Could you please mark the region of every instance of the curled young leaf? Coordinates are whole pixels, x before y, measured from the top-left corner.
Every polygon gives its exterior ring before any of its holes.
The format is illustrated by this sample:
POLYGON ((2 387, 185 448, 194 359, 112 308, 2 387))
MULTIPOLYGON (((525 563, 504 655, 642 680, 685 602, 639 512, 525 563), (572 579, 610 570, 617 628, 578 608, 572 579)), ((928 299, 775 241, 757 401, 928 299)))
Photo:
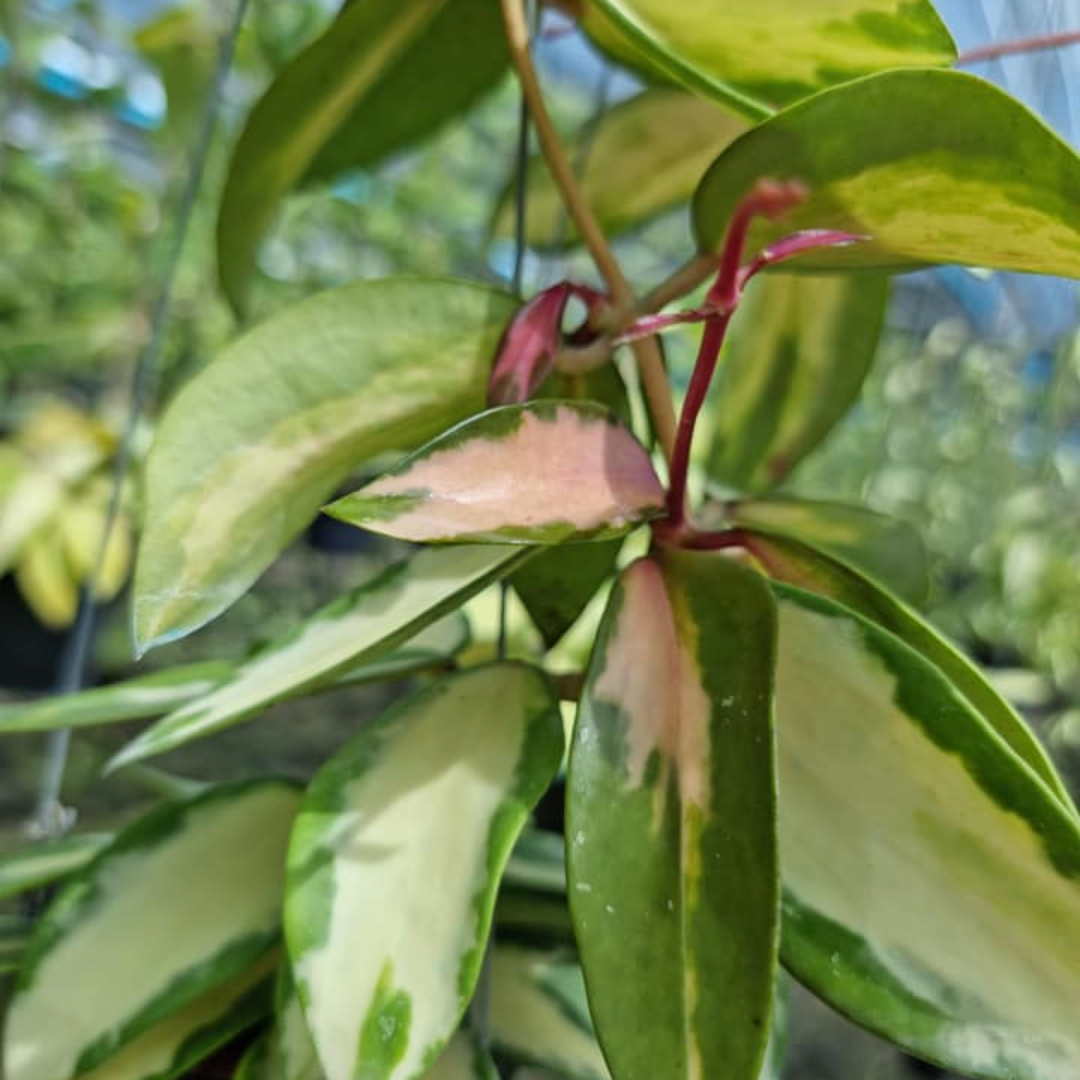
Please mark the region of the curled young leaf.
POLYGON ((604 295, 588 287, 569 282, 564 282, 544 290, 532 298, 514 315, 501 341, 488 386, 488 403, 493 406, 523 403, 530 399, 552 371, 558 351, 563 341, 562 324, 567 305, 572 298, 583 300, 591 313, 605 301, 604 295))
POLYGON ((488 410, 437 438, 370 485, 329 505, 325 512, 349 523, 402 539, 423 542, 472 542, 553 544, 571 540, 599 540, 620 536, 663 511, 664 491, 647 454, 628 429, 602 407, 589 403, 545 401, 488 410))

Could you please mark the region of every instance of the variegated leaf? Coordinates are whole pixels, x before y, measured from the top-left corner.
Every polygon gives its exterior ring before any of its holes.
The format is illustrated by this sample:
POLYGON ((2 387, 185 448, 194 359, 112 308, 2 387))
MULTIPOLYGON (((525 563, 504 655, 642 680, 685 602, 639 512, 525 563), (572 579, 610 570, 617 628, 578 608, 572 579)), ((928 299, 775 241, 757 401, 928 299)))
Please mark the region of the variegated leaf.
POLYGON ((889 281, 885 275, 762 274, 749 284, 725 346, 710 414, 714 432, 707 465, 709 476, 728 487, 744 491, 761 491, 777 486, 826 437, 854 403, 875 356, 884 321, 889 281))
POLYGON ((247 971, 213 988, 148 1029, 98 1067, 80 1075, 80 1080, 170 1080, 188 1075, 193 1068, 235 1037, 256 1024, 269 1013, 271 1004, 272 971, 277 959, 275 954, 266 958, 247 971))
POLYGON ((482 407, 491 357, 517 302, 507 294, 463 282, 405 279, 361 282, 309 298, 247 333, 183 387, 162 418, 147 463, 144 526, 136 564, 134 606, 136 644, 140 651, 189 634, 232 604, 310 520, 343 480, 362 463, 388 450, 407 451, 482 407))
POLYGON ((752 1080, 760 1068, 768 1037, 779 925, 775 763, 771 703, 776 611, 763 578, 719 553, 667 552, 631 565, 618 581, 589 667, 571 754, 567 785, 567 819, 569 898, 596 1027, 612 1072, 621 1079, 662 1075, 672 1078, 723 1075, 734 1080, 752 1080))
POLYGON ((1033 732, 987 678, 962 654, 910 608, 844 563, 790 538, 754 533, 750 541, 753 555, 770 577, 831 598, 897 636, 947 678, 954 689, 961 693, 1004 742, 1033 770, 1071 814, 1077 813, 1066 788, 1033 732))
POLYGON ((87 870, 60 893, 35 928, 7 1018, 4 1040, 5 1080, 62 1080, 97 1068, 208 992, 244 974, 266 957, 278 939, 285 845, 299 796, 289 784, 264 781, 217 788, 186 803, 163 805, 120 833, 87 870))
POLYGON ((372 484, 331 504, 325 511, 346 522, 395 537, 420 542, 485 542, 553 544, 571 540, 594 540, 619 536, 661 511, 665 493, 646 452, 623 425, 602 407, 590 403, 546 402, 496 408, 464 422, 427 445, 372 484))
POLYGON ((609 1074, 590 1022, 581 970, 572 952, 500 945, 493 951, 491 963, 492 990, 490 1032, 492 1043, 499 1051, 519 1061, 549 1069, 572 1080, 608 1080, 609 1074))
POLYGON ((285 930, 301 1000, 327 1080, 349 1080, 358 1075, 378 1076, 385 1080, 414 1080, 449 1040, 466 1008, 478 975, 501 873, 530 809, 553 778, 562 758, 562 725, 552 692, 540 672, 522 665, 502 664, 470 669, 442 680, 408 699, 369 725, 322 769, 310 786, 294 830, 289 850, 285 930))
POLYGON ((950 64, 956 52, 952 40, 929 0, 832 0, 827 4, 806 3, 801 0, 766 0, 749 6, 718 0, 586 0, 584 24, 588 33, 619 59, 652 75, 662 75, 757 121, 772 109, 823 89, 885 68, 950 64))
POLYGON ((930 263, 950 263, 1080 277, 1080 242, 1075 219, 1075 193, 1080 187, 1080 157, 1014 98, 980 79, 953 70, 911 69, 886 72, 829 89, 793 106, 736 139, 713 163, 693 196, 694 228, 703 251, 717 249, 736 205, 761 176, 798 179, 805 185, 809 196, 779 222, 760 220, 748 231, 748 247, 753 251, 792 231, 806 228, 837 230, 867 238, 861 243, 803 254, 789 265, 800 270, 875 268, 899 271, 930 263))
MULTIPOLYGON (((678 89, 656 87, 604 111, 596 124, 583 130, 571 152, 583 163, 579 181, 586 199, 606 234, 617 234, 644 223, 663 212, 688 203, 704 171, 724 148, 747 127, 746 123, 710 102, 678 89)), ((528 164, 526 224, 529 245, 543 249, 562 248, 578 240, 557 188, 540 154, 535 154, 528 164)), ((513 182, 501 196, 493 227, 500 233, 513 233, 513 182)))
POLYGON ((0 855, 0 899, 16 895, 48 884, 81 870, 114 838, 109 833, 83 833, 41 842, 0 855))
POLYGON ((791 538, 825 552, 880 582, 908 602, 917 604, 925 600, 929 587, 928 553, 922 538, 916 529, 899 519, 855 505, 836 502, 783 497, 764 499, 739 499, 721 503, 706 503, 701 516, 702 524, 748 526, 756 532, 791 538))
POLYGON ((331 603, 306 621, 302 626, 237 669, 233 677, 209 693, 168 714, 123 748, 110 762, 110 769, 153 756, 256 715, 274 702, 308 689, 325 687, 329 680, 355 673, 358 663, 377 658, 515 567, 530 553, 496 548, 472 547, 420 552, 410 560, 400 562, 331 603))
POLYGON ((780 753, 781 857, 784 885, 783 959, 790 971, 838 1010, 913 1052, 962 1073, 1005 1080, 1070 1080, 1080 1074, 1080 1028, 1075 1024, 1080 993, 1080 825, 937 669, 899 639, 830 600, 788 586, 774 585, 781 613, 776 693, 780 753))
POLYGON ((42 731, 60 728, 79 728, 156 716, 212 690, 233 672, 233 665, 223 662, 206 662, 181 666, 69 695, 53 696, 26 703, 0 705, 0 733, 42 731))
POLYGON ((282 198, 304 178, 329 178, 347 168, 371 167, 429 135, 495 85, 506 68, 508 56, 501 18, 495 5, 467 0, 369 0, 345 6, 326 32, 289 62, 253 109, 235 148, 222 198, 218 227, 218 257, 222 285, 235 307, 242 308, 260 240, 282 198))
MULTIPOLYGON (((185 665, 67 695, 52 696, 24 704, 0 705, 0 734, 95 726, 158 716, 200 698, 236 676, 237 666, 226 662, 207 662, 185 665)), ((425 628, 389 653, 355 664, 295 692, 307 694, 341 687, 399 678, 449 662, 470 642, 468 621, 461 612, 453 612, 425 628)))

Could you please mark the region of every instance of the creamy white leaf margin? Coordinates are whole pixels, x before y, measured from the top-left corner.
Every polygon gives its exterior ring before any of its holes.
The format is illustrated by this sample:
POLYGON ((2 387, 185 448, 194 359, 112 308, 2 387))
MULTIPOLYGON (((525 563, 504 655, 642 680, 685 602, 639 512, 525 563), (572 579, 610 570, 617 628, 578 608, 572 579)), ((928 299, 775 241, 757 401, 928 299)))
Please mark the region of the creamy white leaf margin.
POLYGON ((564 739, 556 700, 542 674, 523 665, 503 664, 474 668, 438 682, 373 722, 320 771, 307 793, 290 843, 285 928, 298 992, 328 1080, 351 1080, 357 1073, 386 1080, 411 1080, 424 1072, 458 1025, 477 977, 501 872, 531 807, 550 782, 561 761, 564 739))
POLYGON ((291 784, 265 781, 217 788, 186 803, 162 806, 122 832, 75 881, 62 891, 39 923, 30 943, 6 1020, 3 1049, 5 1080, 64 1080, 95 1067, 165 1017, 213 987, 242 973, 273 947, 279 933, 285 846, 299 797, 291 784))
POLYGON ((421 551, 411 559, 396 564, 315 614, 293 634, 267 649, 238 669, 234 677, 209 694, 165 716, 114 756, 107 768, 113 769, 166 751, 257 714, 277 700, 333 678, 366 659, 378 656, 414 635, 454 606, 510 571, 531 553, 495 547, 476 547, 421 551))
POLYGON ((919 1054, 964 1072, 1006 1079, 1073 1080, 1080 1071, 1080 833, 1075 820, 939 672, 905 644, 839 605, 787 586, 774 586, 781 612, 776 698, 780 747, 781 859, 785 889, 783 956, 788 967, 835 1007, 919 1054))

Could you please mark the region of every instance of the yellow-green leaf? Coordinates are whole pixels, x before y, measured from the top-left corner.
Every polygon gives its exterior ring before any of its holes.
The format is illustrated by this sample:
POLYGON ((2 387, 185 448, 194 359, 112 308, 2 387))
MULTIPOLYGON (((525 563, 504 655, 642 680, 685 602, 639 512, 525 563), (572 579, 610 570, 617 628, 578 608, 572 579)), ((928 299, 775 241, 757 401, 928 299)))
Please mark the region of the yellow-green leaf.
POLYGON ((731 4, 725 0, 587 0, 584 22, 587 31, 618 58, 649 73, 664 76, 753 119, 761 119, 770 110, 832 85, 888 68, 948 64, 955 58, 955 46, 929 0, 831 0, 827 5, 803 0, 766 0, 750 5, 731 4))
POLYGON ((498 5, 474 0, 368 0, 346 5, 327 31, 285 67, 252 111, 234 151, 219 213, 218 248, 220 280, 235 307, 242 308, 259 243, 281 199, 305 177, 329 177, 345 168, 373 165, 428 135, 494 85, 508 65, 498 5))
POLYGON ((881 275, 809 276, 763 273, 749 284, 724 348, 711 409, 713 440, 708 459, 708 475, 726 486, 745 491, 758 491, 777 486, 829 433, 856 400, 875 355, 883 323, 888 292, 888 279, 881 275))
POLYGON ((760 177, 800 180, 810 197, 780 221, 755 223, 747 237, 751 251, 796 228, 833 229, 869 238, 857 244, 805 254, 789 265, 797 269, 872 268, 902 270, 929 263, 952 263, 1080 277, 1080 236, 1075 217, 1075 196, 1080 187, 1080 157, 1017 100, 980 79, 956 71, 915 69, 886 72, 830 89, 790 107, 733 142, 710 167, 693 198, 695 231, 702 250, 717 250, 734 208, 760 177))
MULTIPOLYGON (((570 151, 575 160, 585 160, 579 180, 584 195, 606 234, 613 235, 642 224, 666 210, 688 203, 706 167, 748 125, 712 103, 677 89, 654 87, 604 112, 595 126, 586 127, 574 141, 570 151)), ((542 249, 562 248, 578 239, 560 195, 541 156, 533 155, 528 164, 526 226, 529 245, 542 249)), ((498 233, 513 232, 513 183, 502 193, 493 226, 498 233)))
POLYGON ((370 458, 389 450, 408 450, 482 408, 488 372, 501 332, 516 306, 511 296, 464 282, 401 279, 358 283, 309 298, 242 337, 184 387, 164 415, 147 463, 144 526, 136 567, 134 607, 136 644, 141 651, 192 632, 233 603, 310 520, 348 474, 370 458))

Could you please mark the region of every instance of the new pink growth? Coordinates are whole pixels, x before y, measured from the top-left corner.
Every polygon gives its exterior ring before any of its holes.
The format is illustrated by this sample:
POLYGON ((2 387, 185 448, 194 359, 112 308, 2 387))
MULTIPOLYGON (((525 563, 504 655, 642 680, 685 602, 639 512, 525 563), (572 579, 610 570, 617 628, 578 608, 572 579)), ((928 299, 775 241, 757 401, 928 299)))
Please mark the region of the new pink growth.
MULTIPOLYGON (((812 250, 849 245, 865 238, 835 230, 807 230, 794 233, 761 250, 749 264, 742 266, 745 243, 752 220, 759 215, 776 220, 806 199, 808 191, 799 181, 779 182, 763 178, 737 206, 729 224, 719 261, 718 275, 701 308, 678 316, 660 316, 673 322, 705 321, 706 326, 680 417, 671 464, 671 477, 668 495, 668 518, 662 531, 676 537, 687 531, 684 543, 692 545, 692 538, 685 528, 687 474, 694 429, 714 373, 727 328, 747 282, 762 269, 812 250)), ((721 543, 712 537, 708 543, 721 543)))
MULTIPOLYGON (((562 282, 539 293, 518 310, 503 335, 489 381, 487 398, 489 405, 521 404, 529 400, 553 369, 556 356, 563 342, 562 324, 567 304, 573 296, 586 303, 590 318, 608 299, 596 289, 570 282, 562 282)), ((571 336, 575 342, 581 343, 584 326, 571 336)))

